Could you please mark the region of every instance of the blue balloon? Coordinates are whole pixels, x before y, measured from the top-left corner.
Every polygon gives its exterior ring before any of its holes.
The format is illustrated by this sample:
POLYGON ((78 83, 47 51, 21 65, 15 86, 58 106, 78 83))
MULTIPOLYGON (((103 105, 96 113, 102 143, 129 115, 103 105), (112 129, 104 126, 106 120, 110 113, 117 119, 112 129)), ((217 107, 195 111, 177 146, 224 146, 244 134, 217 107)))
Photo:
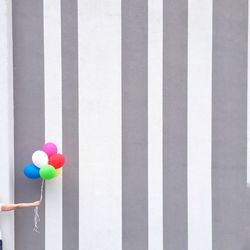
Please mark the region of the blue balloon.
POLYGON ((40 168, 36 167, 33 163, 29 163, 31 164, 26 165, 23 170, 24 175, 29 178, 31 179, 35 179, 40 178, 40 168))

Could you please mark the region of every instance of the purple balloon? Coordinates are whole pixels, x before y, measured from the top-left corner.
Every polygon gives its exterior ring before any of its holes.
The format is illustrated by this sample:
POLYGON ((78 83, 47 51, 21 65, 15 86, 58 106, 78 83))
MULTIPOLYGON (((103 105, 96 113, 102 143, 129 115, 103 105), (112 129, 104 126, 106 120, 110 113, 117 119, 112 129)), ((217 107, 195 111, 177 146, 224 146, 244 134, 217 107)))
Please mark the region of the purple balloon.
POLYGON ((57 146, 53 143, 47 143, 43 146, 42 151, 44 151, 48 156, 49 157, 57 153, 57 146))

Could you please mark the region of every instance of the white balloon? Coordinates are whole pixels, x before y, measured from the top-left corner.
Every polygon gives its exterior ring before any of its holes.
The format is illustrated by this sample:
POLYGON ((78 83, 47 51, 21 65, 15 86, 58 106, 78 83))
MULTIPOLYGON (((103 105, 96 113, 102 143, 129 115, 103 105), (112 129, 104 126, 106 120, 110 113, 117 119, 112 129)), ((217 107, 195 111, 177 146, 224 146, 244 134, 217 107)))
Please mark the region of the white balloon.
POLYGON ((32 156, 32 160, 34 164, 35 165, 40 168, 43 166, 48 164, 48 157, 46 153, 40 150, 36 151, 35 151, 32 156))

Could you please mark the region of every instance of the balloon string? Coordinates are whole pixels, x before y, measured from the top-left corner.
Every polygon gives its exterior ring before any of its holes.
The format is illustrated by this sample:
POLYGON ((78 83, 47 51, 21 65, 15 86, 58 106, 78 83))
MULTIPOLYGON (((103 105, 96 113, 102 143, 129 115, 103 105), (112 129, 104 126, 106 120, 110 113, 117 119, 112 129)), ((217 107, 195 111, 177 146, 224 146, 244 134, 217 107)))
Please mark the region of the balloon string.
MULTIPOLYGON (((40 222, 39 209, 38 205, 37 207, 34 208, 34 224, 33 231, 37 233, 39 233, 38 223, 40 222)), ((42 180, 41 188, 40 193, 40 203, 43 199, 43 195, 44 185, 44 180, 42 180)))

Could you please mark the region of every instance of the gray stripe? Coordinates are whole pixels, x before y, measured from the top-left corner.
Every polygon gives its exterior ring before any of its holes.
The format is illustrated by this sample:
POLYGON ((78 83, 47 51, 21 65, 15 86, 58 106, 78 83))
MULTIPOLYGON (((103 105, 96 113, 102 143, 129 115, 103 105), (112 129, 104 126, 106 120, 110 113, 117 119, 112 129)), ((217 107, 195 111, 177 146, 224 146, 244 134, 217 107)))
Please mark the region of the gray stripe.
POLYGON ((62 106, 63 112, 62 116, 63 122, 63 152, 68 157, 63 171, 63 250, 75 250, 79 249, 79 174, 79 147, 78 143, 79 139, 78 118, 78 27, 77 18, 78 14, 77 7, 77 0, 61 0, 61 6, 62 10, 61 14, 62 26, 62 106))
POLYGON ((184 250, 188 248, 187 237, 188 236, 187 229, 187 34, 187 15, 188 11, 187 0, 176 1, 168 0, 164 0, 163 20, 163 100, 163 232, 164 234, 163 239, 164 249, 171 250, 184 250))
POLYGON ((213 250, 225 250, 246 249, 246 234, 245 228, 250 209, 246 210, 246 185, 247 149, 247 83, 247 30, 248 24, 247 13, 248 7, 247 0, 215 0, 214 5, 213 28, 213 87, 212 142, 212 191, 213 213, 213 250))
POLYGON ((148 129, 147 122, 148 116, 147 101, 148 97, 147 92, 147 60, 148 40, 147 36, 148 30, 147 22, 148 16, 148 11, 147 0, 123 0, 122 3, 122 206, 123 214, 122 212, 123 227, 122 225, 123 250, 148 250, 148 164, 147 155, 148 151, 147 147, 148 143, 148 129))
MULTIPOLYGON (((41 148, 44 142, 45 125, 44 108, 44 71, 43 48, 43 1, 24 0, 22 1, 17 0, 13 0, 13 50, 14 56, 13 60, 14 68, 14 117, 15 123, 14 127, 15 157, 15 202, 27 202, 39 199, 41 181, 36 180, 34 181, 26 179, 22 172, 23 166, 31 161, 32 153, 36 150, 41 148)), ((34 250, 34 245, 36 250, 45 250, 45 240, 44 201, 39 210, 41 221, 39 228, 40 234, 33 233, 34 222, 32 209, 18 210, 15 214, 15 250, 34 250)))

